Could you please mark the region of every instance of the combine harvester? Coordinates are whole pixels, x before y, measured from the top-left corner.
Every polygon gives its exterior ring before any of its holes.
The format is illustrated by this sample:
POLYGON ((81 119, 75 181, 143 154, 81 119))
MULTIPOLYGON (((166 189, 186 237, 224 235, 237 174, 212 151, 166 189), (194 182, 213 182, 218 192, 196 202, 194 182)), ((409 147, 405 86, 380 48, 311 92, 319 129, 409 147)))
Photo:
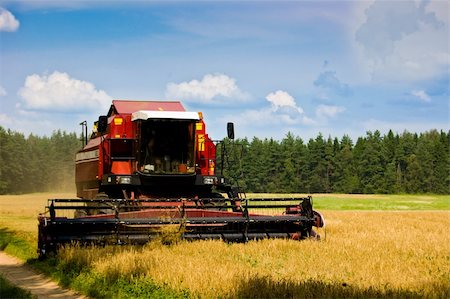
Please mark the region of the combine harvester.
MULTIPOLYGON (((85 145, 76 155, 76 186, 78 199, 50 199, 45 213, 38 216, 38 252, 41 257, 56 251, 59 245, 74 242, 85 244, 144 244, 161 235, 166 227, 175 227, 180 238, 189 240, 208 239, 221 239, 226 241, 241 242, 265 238, 281 238, 300 239, 319 236, 312 230, 313 226, 322 227, 324 223, 322 216, 313 210, 311 197, 299 198, 247 198, 239 188, 228 184, 223 175, 226 148, 223 142, 213 142, 205 131, 205 124, 201 113, 186 111, 180 102, 134 101, 114 100, 106 116, 100 116, 94 127, 91 137, 87 141, 87 127, 85 122, 85 145), (216 157, 216 146, 222 146, 221 157, 216 157), (220 173, 216 170, 217 162, 222 166, 220 173), (272 213, 264 212, 272 209, 272 213)), ((234 125, 230 122, 227 127, 229 139, 234 140, 234 125)))

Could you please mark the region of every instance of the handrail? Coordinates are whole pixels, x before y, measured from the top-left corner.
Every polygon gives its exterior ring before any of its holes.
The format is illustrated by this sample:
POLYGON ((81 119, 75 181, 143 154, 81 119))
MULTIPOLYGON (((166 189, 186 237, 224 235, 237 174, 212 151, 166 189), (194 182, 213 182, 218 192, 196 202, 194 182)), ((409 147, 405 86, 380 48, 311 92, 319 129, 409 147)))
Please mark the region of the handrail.
MULTIPOLYGON (((208 198, 162 198, 140 199, 134 199, 133 202, 171 202, 225 202, 242 201, 242 198, 212 198, 206 197, 208 198)), ((56 203, 68 202, 78 202, 82 203, 97 202, 130 202, 129 199, 116 198, 94 199, 50 199, 47 201, 52 201, 56 203)), ((282 202, 289 201, 287 202, 297 201, 301 201, 311 199, 307 197, 291 197, 275 198, 271 197, 269 198, 247 198, 244 200, 251 202, 282 202)))

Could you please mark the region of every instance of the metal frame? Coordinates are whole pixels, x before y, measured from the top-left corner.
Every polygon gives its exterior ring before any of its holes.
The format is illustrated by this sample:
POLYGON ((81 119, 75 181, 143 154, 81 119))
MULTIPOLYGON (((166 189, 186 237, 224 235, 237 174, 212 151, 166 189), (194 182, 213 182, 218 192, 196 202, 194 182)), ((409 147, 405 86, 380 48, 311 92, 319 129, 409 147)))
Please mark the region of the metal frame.
POLYGON ((54 252, 61 245, 73 242, 84 244, 144 244, 162 235, 161 227, 173 225, 180 238, 188 240, 211 239, 220 239, 233 242, 245 242, 265 238, 279 238, 302 239, 310 236, 311 230, 316 221, 313 211, 310 197, 303 198, 252 198, 248 199, 232 198, 159 198, 130 200, 124 199, 100 199, 96 200, 76 199, 49 199, 45 214, 39 216, 39 231, 38 252, 40 256, 44 256, 49 252, 54 252), (81 217, 69 217, 58 215, 63 211, 94 211, 93 215, 88 215, 81 217), (284 208, 287 213, 280 215, 265 215, 251 212, 256 209, 268 210, 284 208), (110 212, 105 214, 94 214, 98 211, 106 211, 110 212), (293 205, 293 200, 299 204, 293 205))

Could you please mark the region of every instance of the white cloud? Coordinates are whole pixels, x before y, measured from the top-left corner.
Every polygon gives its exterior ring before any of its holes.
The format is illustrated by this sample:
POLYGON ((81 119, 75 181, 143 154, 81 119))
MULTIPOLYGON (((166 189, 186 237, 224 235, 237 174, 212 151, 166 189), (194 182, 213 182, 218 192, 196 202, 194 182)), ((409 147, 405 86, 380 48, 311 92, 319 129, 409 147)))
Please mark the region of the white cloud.
POLYGON ((354 34, 356 50, 362 50, 361 55, 356 54, 360 61, 360 65, 364 65, 371 74, 373 79, 380 81, 410 81, 425 80, 444 75, 448 72, 450 57, 448 50, 448 36, 449 32, 448 13, 449 5, 447 1, 388 1, 378 0, 371 3, 366 2, 358 8, 364 8, 364 13, 359 24, 355 26, 354 34))
POLYGON ((20 23, 15 17, 12 13, 7 10, 0 7, 0 31, 14 32, 15 31, 19 28, 20 23))
POLYGON ((413 90, 410 94, 416 97, 421 101, 426 102, 431 102, 431 99, 429 95, 423 90, 413 90))
POLYGON ((297 126, 304 125, 308 126, 316 124, 312 119, 302 114, 298 114, 294 117, 291 115, 284 113, 280 113, 275 111, 271 108, 261 108, 263 109, 251 110, 247 110, 242 112, 242 113, 230 115, 226 115, 222 117, 222 121, 231 121, 236 123, 237 127, 250 129, 265 130, 273 130, 277 128, 281 130, 287 126, 297 126))
POLYGON ((106 109, 110 104, 112 99, 105 91, 96 89, 92 83, 72 78, 66 73, 56 71, 49 75, 39 75, 35 74, 31 75, 26 78, 24 87, 21 88, 18 93, 24 100, 25 109, 51 111, 64 111, 68 112, 75 111, 95 111, 101 109, 106 109))
POLYGON ((299 124, 310 125, 314 123, 312 120, 304 115, 304 111, 302 107, 298 106, 294 98, 288 93, 281 90, 267 94, 266 99, 271 105, 271 119, 278 122, 291 125, 295 124, 299 124))
POLYGON ((6 96, 7 94, 6 90, 1 86, 0 87, 0 97, 6 96))
POLYGON ((295 132, 303 137, 307 135, 312 136, 317 135, 318 132, 332 132, 338 128, 328 126, 327 124, 330 119, 339 117, 342 112, 346 111, 346 108, 340 106, 326 105, 321 105, 317 106, 316 113, 313 118, 309 117, 290 94, 281 90, 266 95, 267 104, 258 109, 248 109, 239 113, 223 115, 216 122, 223 124, 229 121, 235 122, 239 136, 253 136, 282 138, 288 132, 295 132))
POLYGON ((272 93, 271 93, 266 96, 266 100, 270 102, 274 111, 286 109, 284 108, 291 108, 295 110, 302 115, 303 111, 302 107, 298 107, 294 99, 291 95, 284 91, 280 90, 277 91, 272 93))
POLYGON ((228 101, 244 100, 248 98, 248 95, 241 91, 236 84, 236 80, 224 74, 207 74, 200 80, 193 80, 188 82, 176 83, 169 83, 166 87, 166 98, 193 102, 206 103, 210 103, 228 101))
POLYGON ((430 13, 434 13, 439 22, 450 23, 449 14, 449 5, 450 5, 448 1, 440 0, 432 0, 434 1, 429 1, 428 5, 427 5, 425 10, 430 13))
POLYGON ((273 131, 278 131, 277 134, 283 131, 286 133, 291 129, 286 128, 296 128, 300 126, 306 126, 315 125, 314 121, 305 115, 303 109, 299 106, 297 104, 294 98, 288 93, 279 89, 278 91, 270 93, 265 97, 270 106, 266 105, 260 109, 246 110, 240 113, 231 115, 225 115, 221 117, 222 122, 229 121, 234 121, 239 128, 246 128, 249 132, 253 130, 259 131, 262 130, 268 134, 273 131))
POLYGON ((344 112, 346 110, 344 107, 331 105, 319 105, 316 109, 316 116, 319 118, 333 118, 340 113, 344 112))
POLYGON ((418 7, 414 1, 375 1, 366 11, 367 18, 365 23, 360 26, 356 33, 356 40, 363 44, 369 56, 382 59, 393 52, 395 46, 395 42, 402 40, 406 36, 414 33, 420 30, 421 24, 430 24, 436 27, 440 25, 434 14, 425 12, 425 5, 421 3, 418 7))

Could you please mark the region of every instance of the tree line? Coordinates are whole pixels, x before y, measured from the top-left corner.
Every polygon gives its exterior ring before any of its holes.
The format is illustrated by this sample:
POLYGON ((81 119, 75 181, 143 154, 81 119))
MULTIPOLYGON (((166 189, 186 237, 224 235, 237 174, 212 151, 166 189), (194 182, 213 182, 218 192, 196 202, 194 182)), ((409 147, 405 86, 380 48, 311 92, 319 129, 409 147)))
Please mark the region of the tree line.
POLYGON ((228 158, 224 158, 224 174, 230 177, 247 192, 322 193, 423 193, 450 194, 450 132, 432 130, 421 134, 405 132, 399 135, 390 131, 383 137, 379 131, 369 132, 354 143, 349 136, 344 136, 340 139, 330 137, 326 138, 321 134, 307 142, 289 133, 281 140, 253 138, 250 142, 247 138, 236 140, 235 142, 225 141, 228 158))
MULTIPOLYGON (((292 193, 423 193, 450 194, 450 132, 433 130, 420 134, 405 132, 401 134, 395 134, 391 131, 382 136, 379 131, 369 132, 354 143, 348 135, 340 138, 326 138, 321 134, 307 142, 289 132, 282 140, 252 138, 251 142, 246 138, 233 141, 226 139, 223 143, 226 147, 218 146, 218 152, 226 151, 223 161, 224 174, 247 192, 292 193)), ((82 147, 78 134, 55 131, 50 137, 31 134, 27 137, 20 133, 0 127, 0 194, 8 194, 50 191, 74 191, 75 153, 82 147)), ((217 165, 220 171, 223 162, 219 158, 217 165)))
POLYGON ((60 130, 56 131, 49 137, 42 137, 31 134, 26 138, 22 133, 7 130, 0 126, 0 194, 12 194, 51 191, 74 191, 75 154, 81 147, 81 142, 79 137, 74 133, 61 132, 60 130))

